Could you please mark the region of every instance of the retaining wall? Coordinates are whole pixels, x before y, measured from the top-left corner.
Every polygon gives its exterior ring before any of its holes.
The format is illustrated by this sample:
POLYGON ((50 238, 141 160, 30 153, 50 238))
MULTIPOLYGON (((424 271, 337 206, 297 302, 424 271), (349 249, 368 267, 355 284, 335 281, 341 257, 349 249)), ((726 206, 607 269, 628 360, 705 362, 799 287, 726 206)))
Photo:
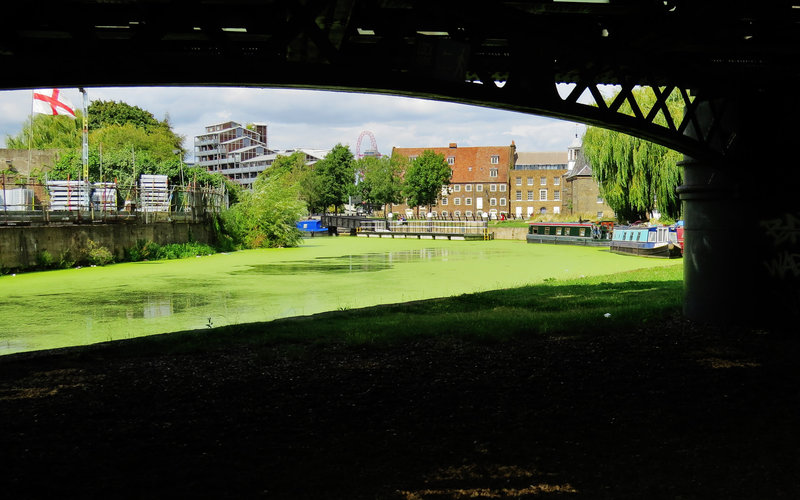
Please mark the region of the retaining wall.
POLYGON ((73 256, 79 255, 87 249, 90 239, 97 245, 107 247, 118 260, 124 258, 124 249, 132 247, 138 240, 148 240, 162 245, 172 243, 184 243, 190 241, 213 244, 213 233, 208 223, 186 223, 162 222, 149 224, 130 223, 122 224, 91 224, 81 225, 0 227, 0 268, 9 269, 23 269, 37 265, 37 254, 45 250, 56 260, 67 251, 73 256))
POLYGON ((490 226, 489 231, 494 233, 494 238, 504 240, 526 240, 528 229, 527 227, 494 227, 490 226))

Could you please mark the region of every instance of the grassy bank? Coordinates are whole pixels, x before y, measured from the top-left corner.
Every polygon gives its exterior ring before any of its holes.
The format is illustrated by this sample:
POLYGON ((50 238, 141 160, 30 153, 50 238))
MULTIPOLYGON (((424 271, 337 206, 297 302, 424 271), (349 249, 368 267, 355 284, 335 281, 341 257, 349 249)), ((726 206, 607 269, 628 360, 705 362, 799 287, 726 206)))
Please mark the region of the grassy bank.
POLYGON ((254 347, 284 344, 301 353, 304 346, 335 343, 350 345, 370 344, 391 346, 410 340, 424 338, 460 338, 485 342, 499 342, 523 336, 541 335, 556 336, 580 336, 599 335, 606 331, 624 328, 658 329, 661 321, 680 318, 682 303, 682 263, 673 265, 563 281, 549 281, 536 285, 404 303, 329 312, 307 316, 279 319, 274 321, 234 325, 139 338, 118 344, 120 348, 137 350, 144 354, 159 352, 192 352, 243 343, 254 347))

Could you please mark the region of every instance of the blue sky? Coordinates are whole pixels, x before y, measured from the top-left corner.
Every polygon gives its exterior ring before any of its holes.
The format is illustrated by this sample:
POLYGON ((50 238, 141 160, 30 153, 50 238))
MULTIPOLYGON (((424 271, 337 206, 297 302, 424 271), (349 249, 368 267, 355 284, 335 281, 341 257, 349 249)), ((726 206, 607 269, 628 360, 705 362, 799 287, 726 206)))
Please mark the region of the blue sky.
MULTIPOLYGON (((328 149, 338 143, 349 145, 354 153, 360 132, 367 130, 374 134, 380 153, 389 154, 392 147, 425 147, 444 146, 454 141, 462 146, 494 146, 510 144, 513 139, 519 151, 565 151, 575 134, 583 135, 584 125, 537 116, 444 102, 389 96, 338 92, 280 89, 197 87, 109 87, 88 89, 89 99, 122 101, 149 111, 158 119, 169 117, 175 131, 185 137, 184 146, 191 152, 194 137, 204 132, 204 126, 231 120, 241 123, 259 122, 268 124, 269 146, 274 149, 305 148, 328 149)), ((0 91, 0 141, 4 146, 6 135, 17 135, 30 112, 31 90, 0 91)), ((62 89, 77 107, 82 100, 78 89, 62 89)))

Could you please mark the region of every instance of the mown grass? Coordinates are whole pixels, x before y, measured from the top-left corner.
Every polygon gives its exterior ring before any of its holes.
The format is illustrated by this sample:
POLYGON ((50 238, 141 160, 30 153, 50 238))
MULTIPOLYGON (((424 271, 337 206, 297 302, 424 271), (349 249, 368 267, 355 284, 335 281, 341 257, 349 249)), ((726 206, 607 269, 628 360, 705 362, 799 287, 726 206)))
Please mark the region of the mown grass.
POLYGON ((329 312, 306 316, 280 319, 269 322, 243 324, 145 337, 124 341, 118 345, 147 354, 158 352, 180 353, 219 348, 235 344, 245 344, 253 347, 283 344, 297 347, 335 343, 350 345, 392 345, 413 340, 434 337, 455 338, 483 342, 499 342, 530 335, 567 336, 595 335, 618 328, 648 327, 666 319, 681 317, 683 284, 681 264, 571 280, 547 282, 539 285, 467 294, 444 298, 329 312))

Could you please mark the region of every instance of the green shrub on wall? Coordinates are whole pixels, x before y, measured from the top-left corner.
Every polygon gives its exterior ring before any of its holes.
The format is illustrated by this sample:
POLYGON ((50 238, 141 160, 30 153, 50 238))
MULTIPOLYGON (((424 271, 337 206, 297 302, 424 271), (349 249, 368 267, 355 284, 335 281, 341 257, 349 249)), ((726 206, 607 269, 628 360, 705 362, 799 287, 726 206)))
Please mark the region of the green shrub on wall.
POLYGON ((99 245, 95 242, 89 239, 86 255, 87 262, 92 265, 105 265, 114 262, 114 257, 110 250, 107 247, 99 245))

